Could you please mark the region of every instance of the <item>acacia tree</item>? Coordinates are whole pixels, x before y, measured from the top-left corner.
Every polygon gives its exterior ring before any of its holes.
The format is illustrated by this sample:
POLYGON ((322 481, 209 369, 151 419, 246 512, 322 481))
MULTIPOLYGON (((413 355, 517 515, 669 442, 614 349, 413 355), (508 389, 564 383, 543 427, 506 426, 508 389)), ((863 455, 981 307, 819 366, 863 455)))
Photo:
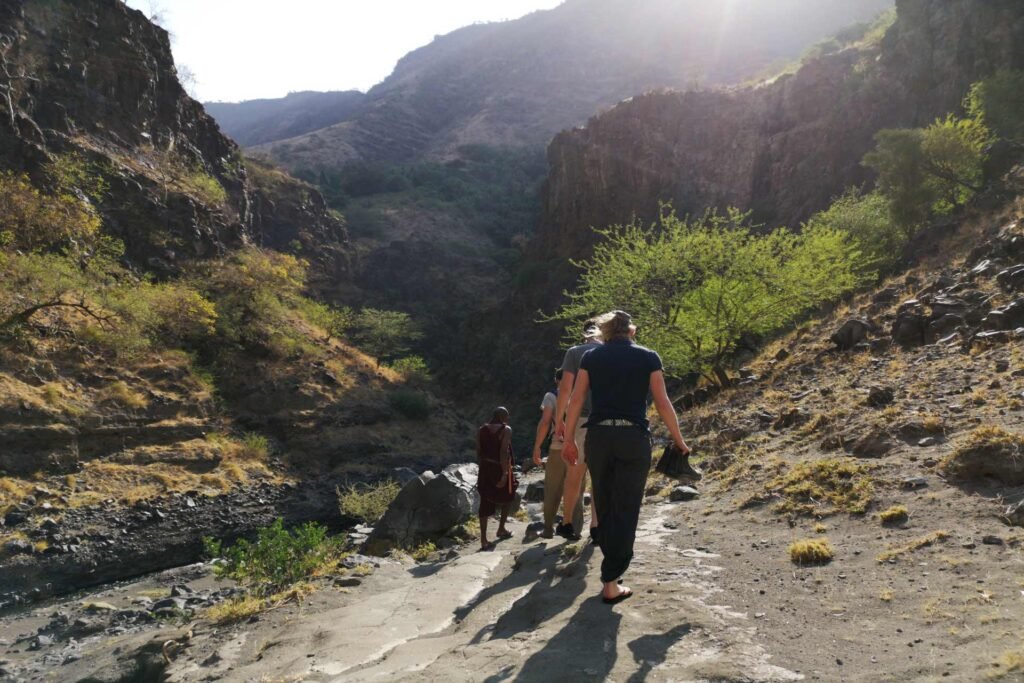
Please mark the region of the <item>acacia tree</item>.
POLYGON ((749 215, 733 209, 724 214, 710 212, 695 220, 683 219, 666 210, 656 225, 646 228, 634 223, 599 231, 603 238, 590 261, 574 264, 583 269, 580 286, 554 318, 570 321, 567 327, 575 330, 579 320, 598 312, 619 308, 630 311, 638 322, 642 341, 660 352, 669 375, 678 376, 697 371, 710 380, 726 385, 729 381, 726 366, 742 337, 775 332, 811 309, 850 290, 874 276, 866 268, 856 242, 844 233, 822 225, 809 225, 800 235, 783 228, 761 235, 749 221, 749 215))

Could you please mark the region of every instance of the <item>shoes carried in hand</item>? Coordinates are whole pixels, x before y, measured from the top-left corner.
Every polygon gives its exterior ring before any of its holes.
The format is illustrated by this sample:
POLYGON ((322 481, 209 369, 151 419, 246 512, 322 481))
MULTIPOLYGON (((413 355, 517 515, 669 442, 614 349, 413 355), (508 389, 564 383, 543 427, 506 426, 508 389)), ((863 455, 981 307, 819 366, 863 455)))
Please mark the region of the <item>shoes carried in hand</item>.
POLYGON ((679 475, 680 478, 686 478, 698 481, 702 479, 702 473, 694 468, 690 464, 687 460, 682 465, 682 469, 679 475))

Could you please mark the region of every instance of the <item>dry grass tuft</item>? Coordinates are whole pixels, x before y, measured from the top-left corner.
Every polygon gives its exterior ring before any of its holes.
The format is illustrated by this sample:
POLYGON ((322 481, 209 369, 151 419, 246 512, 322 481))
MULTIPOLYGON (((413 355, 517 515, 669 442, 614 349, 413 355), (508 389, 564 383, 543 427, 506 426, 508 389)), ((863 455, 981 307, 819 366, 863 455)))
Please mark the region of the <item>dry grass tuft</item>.
POLYGON ((337 489, 340 513, 345 516, 357 519, 367 524, 374 524, 383 517, 388 508, 398 495, 401 489, 398 483, 392 480, 386 480, 373 484, 350 486, 344 489, 337 489))
POLYGON ((147 407, 149 402, 145 396, 128 386, 126 382, 118 380, 106 386, 98 392, 98 400, 100 404, 115 404, 126 408, 135 409, 141 409, 147 407))
POLYGON ((815 515, 822 516, 839 512, 862 514, 866 512, 873 499, 874 486, 867 467, 851 458, 817 460, 799 463, 792 467, 789 472, 766 484, 766 492, 779 494, 784 500, 774 508, 777 512, 801 515, 815 515))
POLYGON ((909 518, 909 510, 903 505, 895 505, 878 514, 883 525, 887 525, 900 524, 906 522, 909 518))
POLYGON ((894 593, 891 589, 886 589, 880 592, 879 599, 885 602, 890 602, 895 598, 894 593))
POLYGON ((1010 486, 1024 484, 1024 436, 1006 430, 999 426, 990 424, 977 427, 942 463, 942 469, 947 476, 955 480, 965 481, 988 477, 992 477, 1010 486))
POLYGON ((948 538, 951 534, 946 531, 937 531, 923 537, 916 539, 905 545, 890 549, 878 556, 877 560, 880 562, 885 562, 896 559, 904 555, 922 548, 931 546, 948 538))
POLYGON ((830 562, 834 556, 834 550, 827 538, 819 539, 804 539, 793 542, 787 549, 792 562, 799 565, 818 565, 830 562))
POLYGON ((992 680, 1004 679, 1011 676, 1024 675, 1024 647, 1020 650, 1012 651, 1008 651, 1001 655, 997 661, 993 663, 987 677, 992 680))

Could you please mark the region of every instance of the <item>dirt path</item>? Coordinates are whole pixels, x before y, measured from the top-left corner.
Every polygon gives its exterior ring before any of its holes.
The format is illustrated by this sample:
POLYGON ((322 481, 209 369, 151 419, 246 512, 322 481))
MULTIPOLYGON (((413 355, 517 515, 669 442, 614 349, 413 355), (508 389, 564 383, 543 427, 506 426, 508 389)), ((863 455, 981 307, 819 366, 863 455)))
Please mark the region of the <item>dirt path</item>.
POLYGON ((768 653, 755 642, 754 620, 722 603, 715 578, 720 570, 719 556, 668 542, 675 532, 665 526, 670 504, 645 506, 634 563, 627 580, 637 595, 613 609, 599 601, 599 550, 581 543, 578 555, 570 558, 565 541, 537 539, 522 523, 512 525, 517 537, 502 544, 496 552, 482 553, 469 548, 446 564, 411 567, 387 563, 350 595, 322 594, 296 610, 268 614, 258 622, 197 643, 173 668, 171 680, 277 681, 282 680, 331 681, 559 681, 592 680, 635 681, 690 680, 776 681, 801 680, 801 676, 772 664, 768 653))

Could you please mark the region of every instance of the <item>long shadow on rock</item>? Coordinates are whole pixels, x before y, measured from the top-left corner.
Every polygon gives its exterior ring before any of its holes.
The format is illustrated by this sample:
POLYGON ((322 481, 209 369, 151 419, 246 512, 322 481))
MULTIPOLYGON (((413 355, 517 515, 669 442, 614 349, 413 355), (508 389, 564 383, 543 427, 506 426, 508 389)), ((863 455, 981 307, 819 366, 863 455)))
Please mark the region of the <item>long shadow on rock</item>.
POLYGON ((545 570, 553 572, 554 566, 557 561, 557 555, 550 554, 547 544, 533 546, 522 552, 517 558, 517 564, 514 570, 501 581, 484 589, 471 602, 456 609, 454 615, 457 621, 463 621, 470 613, 493 597, 509 591, 517 589, 537 581, 545 570))
POLYGON ((640 668, 627 679, 627 683, 643 683, 651 671, 664 662, 670 649, 692 630, 689 624, 681 624, 662 634, 654 634, 642 636, 628 643, 628 647, 640 668))
POLYGON ((615 665, 617 657, 617 644, 618 632, 622 616, 603 603, 599 594, 583 602, 561 631, 551 638, 543 648, 528 659, 514 680, 523 683, 585 681, 604 681, 615 665))
MULTIPOLYGON (((472 640, 473 644, 480 643, 488 633, 492 639, 507 639, 525 631, 531 630, 572 606, 585 587, 585 576, 588 562, 593 553, 593 546, 587 546, 571 564, 558 568, 556 555, 541 555, 543 570, 538 576, 531 571, 526 574, 535 580, 527 593, 518 599, 513 604, 496 622, 481 629, 472 640)), ((525 555, 520 557, 521 563, 529 560, 525 555)))

